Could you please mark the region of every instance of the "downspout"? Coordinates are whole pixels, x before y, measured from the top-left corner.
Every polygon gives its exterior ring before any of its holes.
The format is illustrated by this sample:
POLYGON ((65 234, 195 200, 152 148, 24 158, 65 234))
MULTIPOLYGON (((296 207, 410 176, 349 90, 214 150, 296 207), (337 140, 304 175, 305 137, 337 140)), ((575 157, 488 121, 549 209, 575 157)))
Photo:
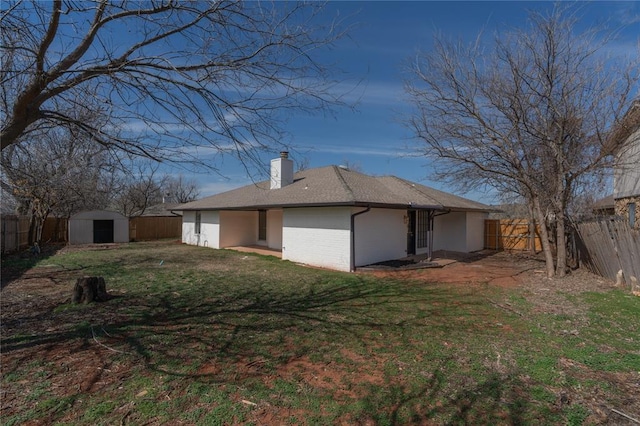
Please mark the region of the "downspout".
POLYGON ((433 233, 435 217, 450 214, 451 210, 449 209, 444 212, 437 214, 432 210, 429 215, 429 235, 428 240, 429 238, 428 245, 428 261, 432 261, 433 247, 433 233))
POLYGON ((372 208, 368 205, 365 210, 351 214, 351 221, 350 225, 351 231, 351 247, 350 272, 355 272, 355 217, 362 214, 369 212, 372 208))

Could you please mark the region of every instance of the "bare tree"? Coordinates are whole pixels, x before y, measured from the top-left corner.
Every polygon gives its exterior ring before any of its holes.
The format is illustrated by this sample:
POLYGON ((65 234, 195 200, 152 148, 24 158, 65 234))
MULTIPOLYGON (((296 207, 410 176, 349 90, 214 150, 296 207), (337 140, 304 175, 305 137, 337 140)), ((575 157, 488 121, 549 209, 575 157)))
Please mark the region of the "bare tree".
POLYGON ((46 219, 52 214, 66 218, 79 211, 87 209, 102 208, 106 205, 113 168, 109 163, 104 147, 91 141, 78 137, 71 129, 57 128, 41 134, 27 142, 13 145, 2 151, 1 157, 2 171, 2 187, 16 200, 18 212, 30 217, 29 245, 41 241, 42 228, 46 219))
POLYGON ((450 42, 439 37, 432 52, 419 55, 412 68, 414 79, 405 85, 417 111, 408 119, 408 124, 422 144, 421 149, 425 156, 432 158, 436 176, 464 189, 486 185, 521 196, 529 202, 540 225, 548 277, 566 274, 565 226, 568 207, 575 196, 597 181, 612 164, 612 155, 619 148, 608 139, 609 132, 621 119, 633 100, 639 77, 638 56, 616 59, 606 57, 603 52, 612 34, 601 28, 590 28, 578 33, 576 10, 571 6, 560 5, 547 15, 531 12, 527 29, 499 35, 491 48, 485 48, 479 39, 471 45, 450 42), (554 219, 557 244, 555 270, 550 240, 545 223, 548 218, 554 219))
POLYGON ((147 2, 102 0, 91 2, 62 1, 37 2, 15 0, 2 2, 0 6, 1 43, 3 60, 0 97, 2 129, 0 135, 2 151, 40 130, 62 125, 90 135, 106 147, 150 158, 215 168, 215 161, 202 159, 205 154, 231 154, 245 162, 256 160, 260 150, 280 150, 283 113, 291 110, 314 111, 342 104, 329 69, 315 59, 315 52, 330 45, 343 34, 334 23, 327 26, 316 25, 316 18, 322 11, 322 5, 315 2, 284 2, 194 1, 160 0, 147 2), (67 112, 89 101, 93 102, 102 114, 110 118, 109 123, 97 126, 79 120, 67 112))
POLYGON ((131 172, 121 175, 117 187, 116 194, 112 201, 112 208, 127 217, 134 217, 143 215, 148 208, 156 204, 161 203, 163 194, 162 187, 162 182, 159 182, 156 173, 158 167, 147 163, 139 163, 135 174, 131 172))
POLYGON ((170 176, 166 176, 163 180, 162 184, 164 195, 168 197, 172 202, 179 203, 185 203, 195 201, 200 195, 200 191, 197 183, 195 180, 186 178, 182 175, 178 175, 177 177, 170 176))

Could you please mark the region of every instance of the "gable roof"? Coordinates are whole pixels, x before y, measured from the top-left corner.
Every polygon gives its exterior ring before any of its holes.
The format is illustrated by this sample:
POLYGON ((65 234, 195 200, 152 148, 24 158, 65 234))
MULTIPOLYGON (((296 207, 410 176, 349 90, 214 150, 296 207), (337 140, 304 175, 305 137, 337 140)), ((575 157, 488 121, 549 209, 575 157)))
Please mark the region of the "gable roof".
POLYGON ((293 183, 278 189, 270 189, 270 181, 260 182, 177 206, 173 210, 245 210, 288 207, 335 206, 364 206, 406 209, 410 207, 426 209, 471 211, 491 211, 490 206, 393 176, 374 177, 336 166, 329 166, 301 171, 295 174, 293 183))
POLYGON ((605 146, 607 147, 615 147, 614 150, 618 150, 632 134, 640 129, 640 99, 636 99, 632 103, 630 107, 623 117, 620 123, 614 126, 605 146))

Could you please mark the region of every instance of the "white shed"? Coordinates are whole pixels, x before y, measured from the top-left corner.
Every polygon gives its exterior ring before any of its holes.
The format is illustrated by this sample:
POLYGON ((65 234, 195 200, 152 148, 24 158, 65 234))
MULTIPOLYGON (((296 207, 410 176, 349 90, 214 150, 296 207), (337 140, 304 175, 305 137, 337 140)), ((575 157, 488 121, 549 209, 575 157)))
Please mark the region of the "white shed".
POLYGON ((117 212, 98 210, 80 212, 74 215, 69 220, 69 244, 110 243, 121 243, 129 241, 129 219, 117 212))

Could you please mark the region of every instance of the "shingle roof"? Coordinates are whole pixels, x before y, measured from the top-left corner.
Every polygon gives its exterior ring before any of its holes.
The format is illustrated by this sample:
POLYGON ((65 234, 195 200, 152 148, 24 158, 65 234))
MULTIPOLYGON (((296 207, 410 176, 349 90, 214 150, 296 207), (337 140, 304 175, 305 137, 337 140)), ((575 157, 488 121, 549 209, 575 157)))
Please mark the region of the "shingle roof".
POLYGON ((211 196, 192 202, 176 206, 173 210, 224 210, 243 209, 247 210, 280 207, 355 205, 366 205, 374 207, 401 208, 426 208, 448 210, 464 210, 487 211, 491 210, 490 206, 393 176, 374 177, 336 166, 329 166, 297 172, 294 176, 294 183, 279 189, 270 189, 270 181, 265 181, 211 196))
POLYGON ((140 216, 168 216, 166 217, 177 216, 171 211, 176 209, 174 208, 180 204, 178 203, 161 203, 149 207, 145 209, 145 212, 140 216))

